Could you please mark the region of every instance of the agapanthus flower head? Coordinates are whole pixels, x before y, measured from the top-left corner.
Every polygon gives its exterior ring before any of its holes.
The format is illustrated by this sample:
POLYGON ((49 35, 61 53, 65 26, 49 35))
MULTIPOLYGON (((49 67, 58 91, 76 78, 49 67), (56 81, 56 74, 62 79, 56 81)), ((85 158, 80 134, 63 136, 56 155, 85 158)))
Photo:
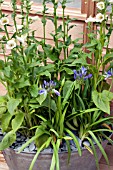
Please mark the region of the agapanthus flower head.
POLYGON ((55 82, 51 80, 48 82, 45 80, 44 81, 43 87, 48 89, 49 88, 54 88, 56 86, 56 82, 55 82))
POLYGON ((39 94, 42 95, 42 94, 46 95, 48 93, 53 93, 57 95, 58 96, 60 96, 60 92, 55 89, 56 84, 57 83, 51 80, 50 80, 48 83, 45 79, 44 82, 42 86, 42 88, 43 89, 39 90, 39 94))
POLYGON ((113 76, 113 75, 112 71, 108 70, 110 71, 105 72, 104 76, 105 78, 106 81, 109 77, 113 76))
POLYGON ((86 69, 83 65, 80 69, 81 70, 76 71, 78 70, 73 70, 74 74, 74 79, 77 80, 75 79, 79 80, 81 79, 85 80, 92 77, 92 74, 87 74, 87 67, 86 69))

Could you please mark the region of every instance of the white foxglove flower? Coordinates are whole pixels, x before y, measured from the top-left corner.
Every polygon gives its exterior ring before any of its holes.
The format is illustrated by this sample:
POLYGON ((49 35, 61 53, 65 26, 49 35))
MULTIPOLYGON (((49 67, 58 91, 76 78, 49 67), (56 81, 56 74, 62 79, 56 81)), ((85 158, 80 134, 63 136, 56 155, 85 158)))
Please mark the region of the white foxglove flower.
POLYGON ((85 20, 86 23, 91 22, 96 22, 96 19, 90 16, 88 16, 90 17, 86 19, 88 20, 85 20))
POLYGON ((103 14, 99 13, 96 15, 96 22, 100 22, 101 23, 105 18, 103 14))
POLYGON ((30 1, 29 5, 31 5, 35 2, 32 1, 30 1))
POLYGON ((96 4, 97 8, 101 10, 105 8, 105 3, 103 2, 99 2, 96 4))
POLYGON ((6 45, 7 50, 8 49, 12 49, 16 47, 16 42, 13 40, 9 40, 6 45))
POLYGON ((16 17, 20 19, 24 18, 23 17, 23 15, 19 14, 17 14, 16 17))
POLYGON ((0 35, 0 40, 2 40, 3 36, 4 35, 0 35))
MULTIPOLYGON (((23 25, 16 25, 17 27, 17 31, 21 30, 23 27, 23 25)), ((13 31, 16 32, 16 28, 14 27, 13 31)))
POLYGON ((55 0, 55 3, 58 3, 58 0, 55 0))
POLYGON ((34 17, 29 17, 29 21, 36 22, 34 21, 40 20, 40 17, 38 16, 32 16, 34 17))
POLYGON ((17 40, 23 44, 25 43, 27 36, 27 34, 22 35, 20 37, 18 36, 16 36, 17 40))
POLYGON ((4 26, 5 25, 9 24, 9 19, 7 17, 3 17, 2 19, 1 17, 0 24, 4 26))
POLYGON ((109 0, 109 3, 113 4, 113 0, 109 0))

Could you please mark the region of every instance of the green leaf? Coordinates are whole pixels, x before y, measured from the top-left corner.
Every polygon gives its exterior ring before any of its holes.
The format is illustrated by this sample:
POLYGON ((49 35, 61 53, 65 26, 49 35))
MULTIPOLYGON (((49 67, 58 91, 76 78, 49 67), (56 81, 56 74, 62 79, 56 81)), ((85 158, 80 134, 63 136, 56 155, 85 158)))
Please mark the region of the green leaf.
POLYGON ((64 70, 65 70, 67 74, 71 75, 74 74, 72 69, 66 68, 65 66, 64 70))
POLYGON ((15 117, 12 121, 12 128, 14 131, 15 132, 18 130, 23 122, 24 118, 24 114, 22 112, 18 112, 16 116, 15 114, 15 117))
POLYGON ((25 143, 24 143, 18 152, 19 153, 23 151, 28 145, 37 139, 37 137, 41 134, 37 135, 34 136, 25 143))
POLYGON ((4 61, 2 60, 0 60, 0 69, 1 71, 4 67, 4 61))
POLYGON ((92 137, 98 146, 100 150, 106 161, 109 166, 109 162, 106 152, 104 150, 104 149, 95 135, 92 131, 88 131, 89 133, 92 137))
POLYGON ((37 102, 38 101, 40 105, 44 102, 47 96, 47 94, 42 94, 37 98, 37 102))
POLYGON ((2 140, 2 142, 0 144, 0 150, 3 150, 7 148, 12 145, 15 141, 16 139, 16 135, 14 131, 13 130, 9 132, 8 132, 2 140))
POLYGON ((40 73, 40 75, 44 75, 48 77, 50 78, 48 79, 51 79, 51 75, 49 71, 47 70, 44 72, 40 73))
POLYGON ((86 137, 86 140, 87 138, 90 143, 92 147, 93 153, 94 155, 97 168, 99 170, 99 164, 97 154, 93 141, 88 137, 86 137))
POLYGON ((13 115, 15 110, 20 103, 21 101, 21 99, 9 98, 11 99, 7 102, 7 106, 9 113, 13 115))
POLYGON ((34 165, 36 161, 38 156, 43 149, 46 145, 46 143, 49 141, 46 141, 38 150, 33 159, 29 168, 29 170, 32 170, 34 165))
POLYGON ((39 85, 35 84, 31 86, 30 86, 29 90, 32 97, 37 97, 38 95, 38 86, 39 85))
POLYGON ((58 138, 59 136, 59 135, 54 129, 50 129, 50 132, 53 132, 58 138))
MULTIPOLYGON (((101 110, 106 113, 110 114, 110 103, 109 102, 111 98, 111 95, 108 94, 106 90, 102 90, 104 91, 101 93, 100 93, 95 90, 95 91, 92 92, 92 98, 95 105, 101 110)), ((108 92, 110 93, 109 90, 108 92)))
POLYGON ((15 86, 17 88, 22 88, 28 86, 30 86, 30 84, 29 80, 23 80, 25 79, 22 80, 21 78, 21 81, 16 83, 15 86))
POLYGON ((78 153, 81 157, 81 150, 80 145, 77 138, 76 137, 69 129, 65 128, 65 130, 73 139, 73 140, 75 143, 78 150, 78 153))
POLYGON ((63 88, 63 95, 64 99, 62 103, 62 104, 63 109, 68 100, 74 88, 74 82, 68 81, 66 81, 63 88))
POLYGON ((12 117, 12 115, 8 112, 6 112, 6 113, 2 115, 1 124, 2 132, 4 133, 7 129, 9 125, 10 121, 12 117))

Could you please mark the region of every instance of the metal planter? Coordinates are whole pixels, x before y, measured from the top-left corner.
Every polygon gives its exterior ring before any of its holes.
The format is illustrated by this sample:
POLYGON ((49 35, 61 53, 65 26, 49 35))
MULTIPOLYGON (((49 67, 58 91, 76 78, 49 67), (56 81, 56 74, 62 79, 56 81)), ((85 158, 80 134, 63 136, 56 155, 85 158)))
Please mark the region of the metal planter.
MULTIPOLYGON (((71 157, 69 165, 67 162, 68 154, 69 153, 65 152, 59 153, 60 165, 60 170, 96 170, 96 166, 94 157, 90 152, 85 149, 82 151, 82 155, 81 157, 79 156, 77 151, 71 153, 71 157)), ((8 165, 10 170, 29 170, 29 167, 32 160, 35 154, 29 153, 21 153, 19 154, 14 151, 14 150, 11 149, 7 149, 3 151, 3 154, 8 165)), ((49 170, 51 162, 52 154, 43 154, 41 153, 38 158, 34 166, 33 170, 49 170)), ((98 160, 100 160, 100 159, 102 155, 99 149, 97 147, 98 160)), ((103 144, 104 149, 106 147, 107 141, 104 141, 103 144)))

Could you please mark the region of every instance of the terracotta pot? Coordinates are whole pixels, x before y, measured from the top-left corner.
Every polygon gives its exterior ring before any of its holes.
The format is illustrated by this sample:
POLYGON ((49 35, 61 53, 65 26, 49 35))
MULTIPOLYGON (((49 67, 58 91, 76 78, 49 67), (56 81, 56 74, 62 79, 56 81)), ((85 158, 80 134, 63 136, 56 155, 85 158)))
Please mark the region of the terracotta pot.
MULTIPOLYGON (((94 157, 93 156, 90 152, 85 149, 82 151, 82 155, 81 157, 79 156, 77 151, 71 153, 71 157, 69 165, 67 162, 68 154, 69 153, 65 152, 59 153, 60 165, 60 170, 96 170, 96 166, 94 157)), ((14 151, 11 149, 7 149, 3 151, 3 154, 8 165, 10 170, 28 170, 31 162, 35 154, 27 153, 22 153, 18 154, 14 151)), ((50 165, 52 156, 52 154, 45 154, 41 153, 38 158, 34 166, 33 170, 48 170, 50 169, 50 165)), ((97 147, 98 160, 100 160, 100 159, 102 155, 99 149, 97 147)), ((104 141, 103 144, 104 149, 106 147, 107 141, 104 141)))

